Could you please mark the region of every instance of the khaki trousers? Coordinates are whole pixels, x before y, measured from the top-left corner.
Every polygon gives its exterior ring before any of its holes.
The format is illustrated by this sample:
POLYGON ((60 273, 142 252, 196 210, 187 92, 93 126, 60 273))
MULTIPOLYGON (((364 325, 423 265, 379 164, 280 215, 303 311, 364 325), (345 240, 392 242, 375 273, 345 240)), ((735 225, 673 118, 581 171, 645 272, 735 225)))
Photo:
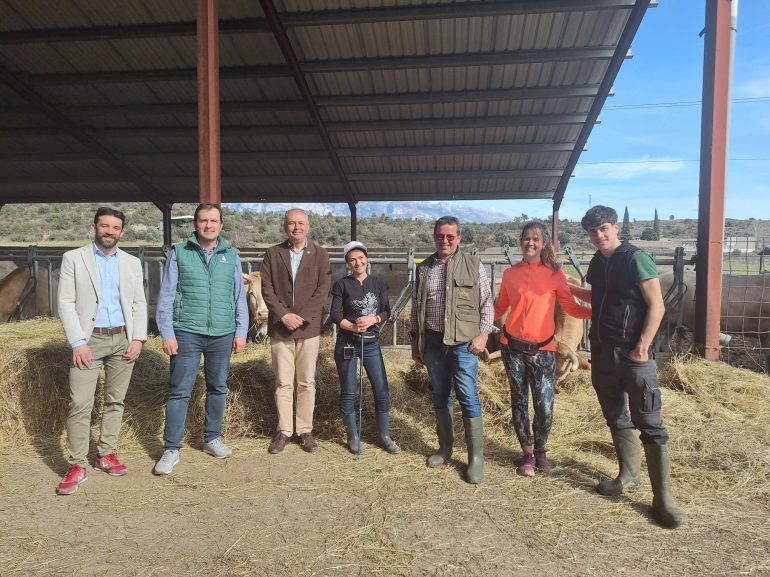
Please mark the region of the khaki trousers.
POLYGON ((276 379, 275 398, 278 416, 277 430, 290 437, 294 432, 298 434, 311 433, 315 400, 315 373, 320 344, 320 336, 306 339, 282 339, 270 337, 273 369, 276 379), (296 382, 296 428, 294 424, 294 402, 295 380, 296 382))
POLYGON ((134 363, 128 363, 122 359, 128 345, 127 335, 123 332, 112 336, 93 335, 88 343, 93 355, 91 367, 82 369, 72 366, 69 372, 70 396, 67 424, 67 446, 70 464, 86 467, 89 448, 91 418, 97 382, 101 368, 105 368, 104 400, 100 434, 97 449, 98 456, 102 456, 115 452, 121 427, 124 408, 124 400, 130 381, 134 363))

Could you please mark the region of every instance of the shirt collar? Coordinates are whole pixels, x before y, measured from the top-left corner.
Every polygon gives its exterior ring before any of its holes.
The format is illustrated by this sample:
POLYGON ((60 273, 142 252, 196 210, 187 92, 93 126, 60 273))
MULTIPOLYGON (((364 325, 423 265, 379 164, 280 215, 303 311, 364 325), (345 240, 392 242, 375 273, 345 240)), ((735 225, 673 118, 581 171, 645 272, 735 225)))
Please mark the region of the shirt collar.
POLYGON ((92 241, 92 246, 94 253, 95 256, 99 256, 103 258, 108 259, 113 257, 117 257, 119 248, 118 250, 117 248, 111 255, 107 255, 101 251, 94 241, 93 243, 92 241))

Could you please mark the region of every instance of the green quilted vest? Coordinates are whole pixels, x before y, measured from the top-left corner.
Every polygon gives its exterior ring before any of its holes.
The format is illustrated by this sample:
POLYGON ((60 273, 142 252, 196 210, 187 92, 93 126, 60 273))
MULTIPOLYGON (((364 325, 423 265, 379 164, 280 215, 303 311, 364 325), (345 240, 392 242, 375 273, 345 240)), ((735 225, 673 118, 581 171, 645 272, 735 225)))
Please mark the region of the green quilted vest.
POLYGON ((207 266, 204 253, 194 232, 186 242, 175 244, 175 250, 179 273, 174 308, 173 326, 175 331, 181 331, 210 336, 221 336, 235 332, 234 270, 236 261, 236 251, 223 238, 219 238, 217 247, 207 266))

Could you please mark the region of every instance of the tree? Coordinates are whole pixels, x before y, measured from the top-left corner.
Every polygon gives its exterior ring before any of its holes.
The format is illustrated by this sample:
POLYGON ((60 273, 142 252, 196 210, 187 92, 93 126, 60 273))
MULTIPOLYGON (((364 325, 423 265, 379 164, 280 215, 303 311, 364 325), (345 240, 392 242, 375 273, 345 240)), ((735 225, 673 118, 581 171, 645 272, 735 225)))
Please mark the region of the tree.
POLYGON ((656 238, 653 240, 659 240, 660 238, 660 223, 657 210, 656 208, 654 214, 653 228, 656 238))
POLYGON ((631 231, 629 217, 629 211, 626 205, 624 213, 623 222, 620 235, 621 240, 631 240, 631 231))
POLYGON ((655 237, 655 233, 653 229, 648 227, 643 230, 643 231, 640 236, 640 239, 643 240, 649 241, 654 240, 659 240, 659 239, 655 237))
POLYGON ((466 225, 461 228, 461 236, 463 237, 463 241, 467 244, 473 244, 475 237, 475 231, 473 227, 466 225))
POLYGON ((668 218, 669 221, 671 221, 675 220, 675 216, 672 214, 670 214, 668 218))

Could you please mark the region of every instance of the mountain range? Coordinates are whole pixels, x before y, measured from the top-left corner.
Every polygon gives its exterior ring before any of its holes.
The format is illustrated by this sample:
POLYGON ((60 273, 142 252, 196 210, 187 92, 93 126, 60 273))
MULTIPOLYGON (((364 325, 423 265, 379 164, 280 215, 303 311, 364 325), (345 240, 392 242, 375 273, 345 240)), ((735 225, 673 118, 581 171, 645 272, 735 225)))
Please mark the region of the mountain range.
MULTIPOLYGON (((358 218, 362 218, 383 215, 396 219, 432 221, 442 216, 449 215, 455 216, 462 222, 485 223, 493 223, 510 221, 512 216, 493 210, 480 209, 464 205, 438 201, 426 202, 402 202, 384 201, 359 203, 357 207, 358 218)), ((261 213, 277 212, 281 213, 291 208, 301 208, 309 212, 323 215, 348 216, 349 212, 348 205, 341 203, 301 203, 297 204, 279 203, 228 203, 225 205, 233 209, 248 210, 261 213)))

